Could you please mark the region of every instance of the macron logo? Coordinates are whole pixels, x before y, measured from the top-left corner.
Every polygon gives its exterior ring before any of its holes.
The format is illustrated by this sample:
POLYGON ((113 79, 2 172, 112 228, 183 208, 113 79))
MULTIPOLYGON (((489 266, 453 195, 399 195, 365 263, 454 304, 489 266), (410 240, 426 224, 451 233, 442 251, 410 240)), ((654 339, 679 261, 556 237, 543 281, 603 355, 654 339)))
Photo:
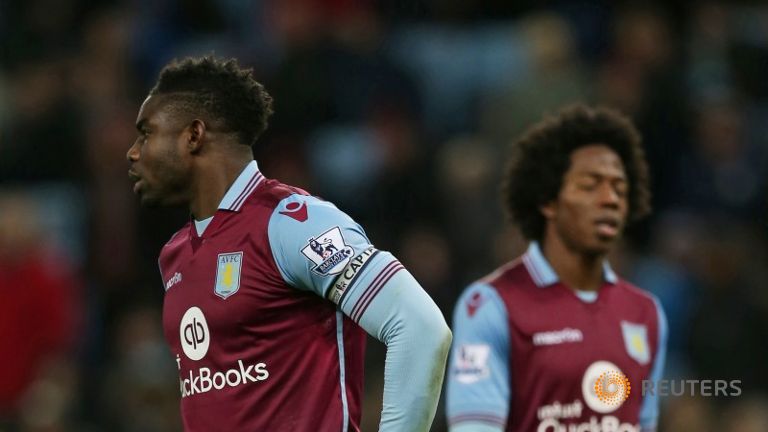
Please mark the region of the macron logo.
POLYGON ((291 217, 299 222, 305 222, 308 218, 308 214, 307 209, 306 202, 300 202, 302 203, 295 202, 291 202, 286 205, 285 210, 278 213, 291 217))
POLYGON ((545 332, 534 333, 533 338, 533 344, 537 346, 546 345, 556 345, 564 343, 574 343, 583 341, 583 333, 578 329, 566 328, 561 330, 545 332))
POLYGON ((174 285, 182 280, 182 274, 178 272, 177 272, 166 282, 165 287, 166 292, 168 290, 174 285))

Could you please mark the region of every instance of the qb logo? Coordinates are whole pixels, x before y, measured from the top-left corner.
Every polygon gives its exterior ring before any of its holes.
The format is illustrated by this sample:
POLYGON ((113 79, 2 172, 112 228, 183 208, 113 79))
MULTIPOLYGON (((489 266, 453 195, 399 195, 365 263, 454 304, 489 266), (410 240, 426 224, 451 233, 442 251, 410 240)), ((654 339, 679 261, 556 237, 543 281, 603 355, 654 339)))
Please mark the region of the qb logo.
POLYGON ((183 350, 186 356, 192 360, 196 361, 202 359, 207 353, 210 341, 210 336, 206 320, 201 309, 195 306, 193 306, 186 311, 182 318, 180 325, 180 339, 183 350))

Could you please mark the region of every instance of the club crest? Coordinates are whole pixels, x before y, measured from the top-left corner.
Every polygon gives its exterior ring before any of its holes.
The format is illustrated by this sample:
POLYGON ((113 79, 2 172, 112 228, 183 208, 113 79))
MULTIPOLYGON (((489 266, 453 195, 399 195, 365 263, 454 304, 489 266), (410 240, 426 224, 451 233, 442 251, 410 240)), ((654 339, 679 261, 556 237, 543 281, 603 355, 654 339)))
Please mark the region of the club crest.
POLYGON ((323 276, 331 275, 340 273, 349 262, 354 253, 352 248, 346 244, 342 235, 340 227, 336 226, 315 237, 308 239, 307 244, 301 251, 303 255, 315 264, 311 271, 323 276))
POLYGON ((643 366, 650 362, 650 349, 647 336, 647 327, 644 325, 630 323, 622 320, 621 324, 622 332, 626 350, 630 357, 634 359, 643 366))
POLYGON ((239 290, 243 256, 243 252, 236 252, 232 253, 227 253, 219 254, 217 260, 217 267, 216 280, 214 289, 214 293, 221 298, 225 299, 234 294, 239 290))

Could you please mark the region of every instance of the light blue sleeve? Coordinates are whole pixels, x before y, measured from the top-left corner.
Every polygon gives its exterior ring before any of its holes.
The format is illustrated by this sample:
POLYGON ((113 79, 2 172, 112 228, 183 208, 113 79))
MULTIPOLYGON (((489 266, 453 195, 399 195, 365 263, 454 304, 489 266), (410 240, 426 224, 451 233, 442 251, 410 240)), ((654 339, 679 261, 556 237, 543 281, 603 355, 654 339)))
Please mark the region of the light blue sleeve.
POLYGON ((332 204, 311 196, 295 194, 282 200, 276 207, 269 221, 268 230, 269 241, 276 264, 283 278, 289 285, 300 289, 312 291, 322 297, 326 297, 333 283, 352 260, 372 247, 363 229, 348 216, 332 204))
POLYGON ((451 332, 438 307, 407 270, 398 268, 399 263, 376 272, 372 271, 362 280, 351 288, 347 299, 341 303, 343 312, 358 320, 360 326, 387 346, 385 365, 383 405, 379 432, 399 432, 403 431, 424 432, 429 431, 436 412, 443 381, 446 362, 451 342, 451 332), (366 302, 365 298, 370 298, 368 306, 361 312, 360 305, 366 302))
MULTIPOLYGON (((658 299, 654 298, 658 316, 658 329, 659 333, 658 340, 658 347, 650 374, 649 379, 654 383, 658 383, 663 377, 663 371, 665 363, 668 337, 668 326, 666 316, 658 299)), ((659 414, 659 396, 657 392, 648 392, 644 397, 640 410, 639 420, 642 432, 648 432, 655 431, 657 426, 659 414)))
POLYGON ((430 429, 437 407, 451 339, 451 333, 439 309, 414 278, 391 253, 377 250, 371 245, 361 227, 333 205, 312 197, 293 195, 279 203, 269 222, 269 238, 275 259, 282 276, 287 283, 300 289, 308 289, 334 302, 342 312, 387 346, 385 365, 383 406, 380 427, 381 432, 409 431, 425 432, 430 429))
POLYGON ((447 414, 450 432, 458 432, 474 430, 491 431, 503 431, 506 425, 511 394, 509 376, 509 328, 506 308, 495 289, 484 283, 475 283, 466 289, 455 306, 453 321, 454 340, 449 363, 447 389, 447 414), (485 425, 483 429, 475 428, 479 424, 485 425))

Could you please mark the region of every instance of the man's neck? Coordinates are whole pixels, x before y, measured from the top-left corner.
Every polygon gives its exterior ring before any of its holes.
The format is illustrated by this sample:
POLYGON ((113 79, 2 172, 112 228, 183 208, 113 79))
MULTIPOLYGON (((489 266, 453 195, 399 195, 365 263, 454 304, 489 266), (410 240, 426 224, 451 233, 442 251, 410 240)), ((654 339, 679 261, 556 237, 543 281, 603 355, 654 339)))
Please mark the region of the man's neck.
POLYGON ((251 161, 244 158, 217 158, 207 163, 202 163, 199 170, 200 174, 193 182, 192 189, 192 199, 190 203, 190 212, 196 220, 204 220, 214 215, 225 194, 233 184, 243 170, 251 161))
POLYGON ((604 255, 589 255, 575 251, 567 246, 558 235, 551 233, 544 240, 542 247, 542 252, 562 283, 572 289, 586 291, 597 291, 602 286, 604 278, 603 270, 604 255))

